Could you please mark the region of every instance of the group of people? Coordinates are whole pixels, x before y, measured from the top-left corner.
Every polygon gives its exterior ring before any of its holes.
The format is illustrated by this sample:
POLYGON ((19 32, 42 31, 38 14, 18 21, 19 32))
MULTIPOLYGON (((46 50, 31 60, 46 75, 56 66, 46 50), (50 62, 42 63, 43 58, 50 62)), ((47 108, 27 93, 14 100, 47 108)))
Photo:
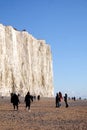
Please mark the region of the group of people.
MULTIPOLYGON (((61 101, 64 99, 66 108, 68 107, 67 96, 66 92, 64 98, 63 99, 62 93, 60 92, 56 94, 56 107, 60 107, 61 105, 61 101)), ((13 107, 15 111, 15 109, 18 110, 18 106, 20 102, 19 99, 19 95, 18 95, 14 93, 12 93, 11 96, 11 103, 13 103, 13 107)), ((33 96, 29 94, 31 93, 29 92, 28 91, 25 97, 24 101, 26 105, 26 110, 27 108, 30 112, 30 106, 32 101, 33 103, 33 96)), ((38 95, 37 99, 40 100, 40 95, 38 95)))
MULTIPOLYGON (((20 103, 19 99, 19 95, 18 95, 14 93, 12 93, 11 96, 11 103, 13 103, 13 107, 15 111, 15 109, 18 110, 18 104, 20 103)), ((33 96, 29 94, 31 93, 29 92, 28 91, 25 97, 25 101, 24 99, 26 106, 26 110, 27 108, 30 112, 30 105, 32 100, 33 103, 33 96)))
POLYGON ((60 92, 56 94, 56 107, 60 107, 61 105, 61 100, 65 99, 64 100, 66 108, 68 107, 67 97, 67 93, 65 93, 64 99, 61 92, 60 92))

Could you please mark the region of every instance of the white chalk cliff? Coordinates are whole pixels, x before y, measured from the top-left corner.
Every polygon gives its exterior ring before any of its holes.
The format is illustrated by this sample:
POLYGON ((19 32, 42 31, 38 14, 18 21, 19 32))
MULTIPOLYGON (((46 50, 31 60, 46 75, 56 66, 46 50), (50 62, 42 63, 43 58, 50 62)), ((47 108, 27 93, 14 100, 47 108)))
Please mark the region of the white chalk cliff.
POLYGON ((24 97, 28 90, 30 93, 36 95, 36 97, 39 93, 41 96, 45 96, 48 97, 53 96, 54 92, 53 81, 52 59, 52 56, 50 46, 47 44, 46 44, 44 40, 38 40, 36 39, 26 31, 18 31, 12 27, 10 26, 3 26, 1 23, 0 26, 0 95, 5 96, 9 96, 10 94, 10 93, 14 92, 18 93, 24 97))

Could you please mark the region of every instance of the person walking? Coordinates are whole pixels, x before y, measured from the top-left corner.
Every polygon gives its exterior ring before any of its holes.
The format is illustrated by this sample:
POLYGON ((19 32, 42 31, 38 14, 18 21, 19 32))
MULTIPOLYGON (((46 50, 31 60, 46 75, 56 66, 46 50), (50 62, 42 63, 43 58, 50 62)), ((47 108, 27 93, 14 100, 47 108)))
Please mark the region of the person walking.
POLYGON ((69 106, 67 100, 67 93, 65 93, 64 99, 66 107, 67 108, 69 106))
POLYGON ((25 97, 26 109, 28 108, 29 112, 30 110, 31 100, 33 103, 33 96, 30 95, 30 91, 29 93, 28 91, 25 97))
POLYGON ((17 94, 15 93, 14 92, 11 96, 11 103, 13 103, 13 107, 15 111, 16 108, 18 111, 18 105, 20 102, 17 94))

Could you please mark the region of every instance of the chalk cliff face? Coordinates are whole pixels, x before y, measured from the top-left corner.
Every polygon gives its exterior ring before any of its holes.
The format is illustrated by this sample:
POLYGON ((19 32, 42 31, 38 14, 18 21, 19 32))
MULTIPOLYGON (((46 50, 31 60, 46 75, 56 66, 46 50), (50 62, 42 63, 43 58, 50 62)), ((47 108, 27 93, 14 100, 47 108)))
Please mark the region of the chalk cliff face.
POLYGON ((54 92, 53 85, 53 80, 52 61, 52 57, 50 47, 48 44, 46 44, 44 40, 38 40, 33 37, 28 32, 24 31, 18 31, 13 28, 10 26, 3 26, 4 25, 0 24, 0 95, 7 96, 9 96, 11 92, 15 92, 18 93, 24 97, 28 90, 30 93, 36 95, 40 94, 41 96, 45 96, 50 97, 48 96, 53 96, 54 92))

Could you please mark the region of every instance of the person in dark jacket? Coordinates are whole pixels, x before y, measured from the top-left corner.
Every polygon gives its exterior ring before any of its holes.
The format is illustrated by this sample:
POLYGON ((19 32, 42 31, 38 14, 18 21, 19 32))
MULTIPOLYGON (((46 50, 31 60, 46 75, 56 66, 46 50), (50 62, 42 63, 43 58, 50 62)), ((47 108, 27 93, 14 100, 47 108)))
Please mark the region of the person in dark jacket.
POLYGON ((31 100, 33 103, 33 96, 30 95, 30 93, 29 91, 25 97, 26 109, 27 107, 29 111, 30 110, 31 100))
POLYGON ((19 101, 18 95, 16 95, 15 93, 11 95, 11 103, 13 103, 13 107, 15 111, 16 108, 18 111, 18 107, 19 101))
POLYGON ((60 97, 58 93, 56 95, 56 107, 60 107, 60 97))
POLYGON ((66 107, 67 109, 68 105, 67 98, 67 94, 65 93, 64 99, 66 107))

